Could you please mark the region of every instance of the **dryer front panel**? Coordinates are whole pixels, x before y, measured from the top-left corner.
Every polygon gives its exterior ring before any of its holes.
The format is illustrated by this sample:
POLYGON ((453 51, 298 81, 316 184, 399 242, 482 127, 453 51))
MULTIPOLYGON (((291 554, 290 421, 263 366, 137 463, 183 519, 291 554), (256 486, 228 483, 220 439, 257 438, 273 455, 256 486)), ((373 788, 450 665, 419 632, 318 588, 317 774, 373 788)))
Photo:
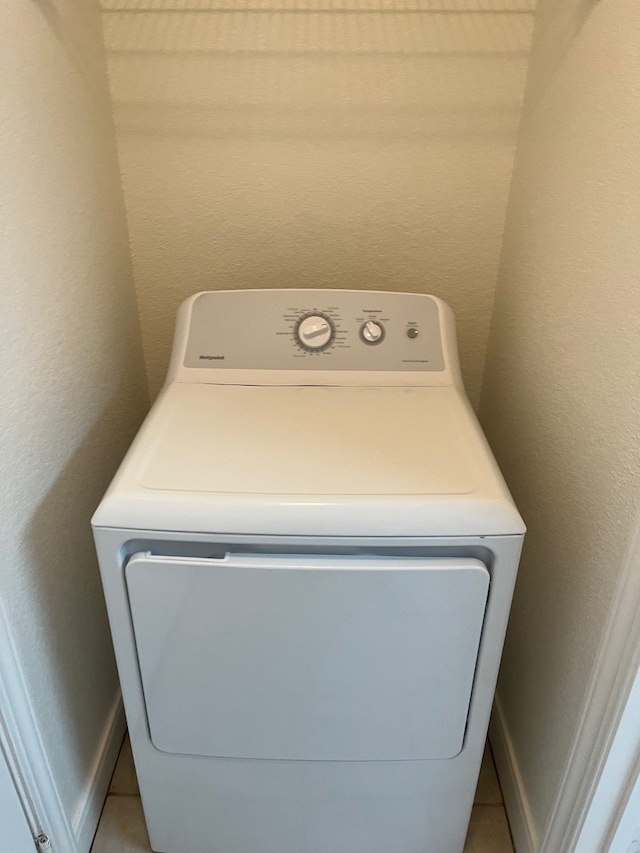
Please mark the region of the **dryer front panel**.
POLYGON ((166 557, 137 553, 128 561, 125 572, 151 740, 158 749, 167 752, 219 757, 333 761, 443 759, 454 757, 462 748, 490 580, 486 566, 476 559, 438 559, 249 555, 233 554, 221 559, 166 557))

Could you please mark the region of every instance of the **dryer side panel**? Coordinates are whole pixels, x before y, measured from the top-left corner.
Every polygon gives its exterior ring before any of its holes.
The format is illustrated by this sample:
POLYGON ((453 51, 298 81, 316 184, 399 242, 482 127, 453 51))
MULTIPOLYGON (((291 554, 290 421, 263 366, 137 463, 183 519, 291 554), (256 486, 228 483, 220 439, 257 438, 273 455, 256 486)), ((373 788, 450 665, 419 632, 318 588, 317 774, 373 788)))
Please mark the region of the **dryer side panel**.
POLYGON ((360 761, 452 758, 462 749, 489 585, 489 572, 479 560, 231 555, 222 560, 182 558, 135 554, 126 566, 126 580, 152 744, 164 752, 239 758, 360 761))

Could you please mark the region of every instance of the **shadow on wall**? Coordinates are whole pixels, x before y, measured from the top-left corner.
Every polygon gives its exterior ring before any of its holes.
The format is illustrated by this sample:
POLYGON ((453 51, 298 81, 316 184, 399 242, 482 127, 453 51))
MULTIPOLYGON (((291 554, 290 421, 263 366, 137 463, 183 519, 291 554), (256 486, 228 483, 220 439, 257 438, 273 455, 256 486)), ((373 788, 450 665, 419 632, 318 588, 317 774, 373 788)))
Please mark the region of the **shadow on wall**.
POLYGON ((32 569, 31 605, 34 623, 34 633, 39 634, 41 646, 48 651, 46 681, 32 698, 42 713, 55 713, 67 738, 64 748, 74 779, 70 787, 81 792, 87 783, 87 773, 93 762, 99 732, 95 732, 95 725, 103 726, 116 694, 118 682, 90 524, 90 519, 146 412, 143 390, 127 380, 116 389, 109 406, 98 419, 34 513, 27 529, 23 546, 32 569), (123 422, 123 401, 130 401, 126 410, 131 427, 126 431, 123 422), (87 672, 86 659, 93 661, 93 669, 87 672), (133 405, 139 408, 137 421, 133 405))
POLYGON ((535 111, 537 105, 543 98, 559 69, 567 59, 574 45, 595 9, 602 0, 574 0, 554 9, 552 14, 540 12, 538 24, 539 43, 545 47, 545 55, 544 62, 537 62, 532 72, 528 86, 528 113, 535 111))
MULTIPOLYGON (((29 0, 33 5, 38 8, 54 36, 80 75, 84 85, 91 97, 86 99, 86 108, 94 109, 96 118, 103 123, 105 114, 104 107, 109 101, 109 92, 107 86, 101 85, 105 78, 104 55, 91 47, 102 40, 100 11, 93 0, 29 0), (101 105, 97 109, 93 105, 101 105)), ((106 110, 106 116, 110 116, 110 110, 106 110)))
POLYGON ((203 2, 185 12, 185 4, 105 0, 104 29, 109 61, 112 93, 119 127, 126 132, 153 135, 241 137, 251 135, 336 139, 359 137, 388 139, 433 137, 454 142, 476 135, 501 137, 515 133, 531 33, 532 6, 517 0, 492 0, 493 8, 434 10, 425 5, 405 6, 397 0, 276 0, 272 3, 203 2))

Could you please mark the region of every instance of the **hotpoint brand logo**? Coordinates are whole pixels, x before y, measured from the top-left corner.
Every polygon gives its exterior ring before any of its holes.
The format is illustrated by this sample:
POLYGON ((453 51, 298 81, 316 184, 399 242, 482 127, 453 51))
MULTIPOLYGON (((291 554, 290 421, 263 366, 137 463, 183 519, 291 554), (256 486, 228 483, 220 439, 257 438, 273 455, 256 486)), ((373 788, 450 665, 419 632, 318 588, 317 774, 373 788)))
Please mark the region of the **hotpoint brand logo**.
POLYGON ((201 360, 224 360, 226 356, 222 355, 200 355, 199 358, 201 360))

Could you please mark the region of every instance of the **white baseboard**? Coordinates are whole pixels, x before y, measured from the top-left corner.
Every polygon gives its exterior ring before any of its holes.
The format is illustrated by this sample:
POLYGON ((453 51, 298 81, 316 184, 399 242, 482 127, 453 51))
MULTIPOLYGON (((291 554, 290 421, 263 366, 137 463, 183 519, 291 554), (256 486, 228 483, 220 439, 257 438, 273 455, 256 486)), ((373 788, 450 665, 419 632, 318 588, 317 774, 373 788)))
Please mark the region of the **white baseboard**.
POLYGON ((517 853, 538 853, 540 848, 538 834, 535 827, 511 738, 507 726, 499 696, 496 693, 490 727, 490 741, 515 847, 517 853))
POLYGON ((85 787, 72 822, 72 827, 75 838, 75 853, 89 853, 107 794, 109 785, 125 733, 126 726, 120 691, 118 691, 113 703, 91 765, 85 787))

